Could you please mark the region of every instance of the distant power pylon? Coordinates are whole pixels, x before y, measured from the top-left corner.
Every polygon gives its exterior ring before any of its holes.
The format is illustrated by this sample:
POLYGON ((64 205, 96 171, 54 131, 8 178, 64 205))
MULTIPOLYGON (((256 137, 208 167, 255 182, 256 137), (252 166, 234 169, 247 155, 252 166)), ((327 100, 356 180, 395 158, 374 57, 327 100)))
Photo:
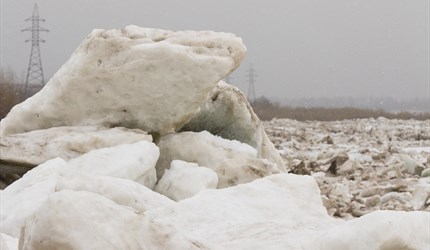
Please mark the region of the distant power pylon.
POLYGON ((45 83, 44 78, 39 43, 46 41, 39 37, 39 32, 46 32, 50 31, 38 25, 40 21, 44 22, 46 20, 39 17, 38 8, 37 2, 34 5, 33 14, 31 17, 26 19, 25 21, 32 21, 32 26, 21 31, 31 31, 33 36, 29 39, 25 40, 25 42, 31 42, 31 51, 28 68, 25 85, 25 91, 26 97, 30 96, 43 87, 45 83))
POLYGON ((252 63, 248 71, 248 74, 246 75, 249 83, 248 92, 248 93, 247 97, 250 102, 252 102, 256 100, 255 87, 255 78, 257 77, 256 72, 255 68, 254 70, 252 63))

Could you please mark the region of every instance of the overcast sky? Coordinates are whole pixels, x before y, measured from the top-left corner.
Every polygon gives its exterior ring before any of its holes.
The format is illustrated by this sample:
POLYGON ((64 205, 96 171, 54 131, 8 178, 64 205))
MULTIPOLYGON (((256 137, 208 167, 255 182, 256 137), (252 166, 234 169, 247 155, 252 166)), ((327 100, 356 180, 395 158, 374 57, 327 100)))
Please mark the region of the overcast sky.
MULTIPOLYGON (((133 24, 146 27, 179 30, 209 30, 231 32, 241 37, 249 50, 241 67, 232 74, 232 83, 247 92, 246 72, 252 62, 257 71, 256 94, 279 98, 308 97, 363 96, 409 98, 429 98, 429 0, 268 0, 264 1, 250 0, 162 0, 158 1, 124 0, 120 1, 108 0, 38 0, 40 16, 47 20, 42 26, 51 31, 41 35, 47 42, 41 45, 42 60, 46 78, 50 78, 70 56, 73 51, 93 28, 111 29, 133 24)), ((19 30, 29 27, 32 23, 23 21, 31 16, 34 1, 22 0, 1 0, 1 66, 10 68, 25 76, 31 45, 23 41, 32 35, 19 30)))

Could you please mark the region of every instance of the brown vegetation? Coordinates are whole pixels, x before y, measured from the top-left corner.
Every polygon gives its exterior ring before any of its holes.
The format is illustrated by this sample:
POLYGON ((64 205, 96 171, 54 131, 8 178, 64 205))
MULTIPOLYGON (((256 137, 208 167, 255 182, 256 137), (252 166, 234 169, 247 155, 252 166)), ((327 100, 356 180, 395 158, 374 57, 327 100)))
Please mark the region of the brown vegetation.
POLYGON ((410 119, 421 120, 425 120, 430 119, 430 112, 421 113, 401 112, 394 113, 381 110, 362 109, 349 107, 337 108, 324 108, 316 107, 312 108, 296 107, 283 106, 273 102, 264 97, 262 97, 251 103, 251 104, 256 114, 263 120, 270 120, 274 118, 285 118, 294 119, 300 121, 312 120, 323 121, 331 121, 362 118, 373 118, 384 117, 388 119, 401 119, 406 120, 410 119))
POLYGON ((0 69, 0 119, 6 116, 12 107, 20 102, 21 102, 24 93, 24 89, 22 84, 18 84, 21 83, 17 76, 13 71, 9 70, 0 69))

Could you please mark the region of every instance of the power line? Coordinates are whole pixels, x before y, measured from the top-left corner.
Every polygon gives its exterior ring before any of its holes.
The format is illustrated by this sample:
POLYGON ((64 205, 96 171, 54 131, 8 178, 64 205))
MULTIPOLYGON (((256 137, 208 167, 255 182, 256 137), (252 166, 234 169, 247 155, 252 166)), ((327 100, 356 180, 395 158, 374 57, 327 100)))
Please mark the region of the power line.
POLYGON ((256 100, 255 87, 255 78, 257 77, 256 72, 255 68, 254 70, 252 63, 248 71, 248 73, 246 76, 248 80, 249 83, 247 97, 250 102, 252 102, 256 100))
POLYGON ((40 50, 39 43, 44 43, 46 40, 41 39, 39 35, 40 32, 47 32, 50 31, 40 26, 38 22, 43 22, 46 20, 39 17, 38 8, 37 2, 36 4, 35 2, 33 10, 33 15, 24 21, 32 21, 32 26, 28 28, 22 30, 22 32, 27 31, 31 31, 33 36, 29 39, 25 40, 25 42, 31 42, 31 50, 28 68, 25 85, 25 93, 26 97, 27 97, 33 94, 43 87, 45 83, 44 78, 40 50))

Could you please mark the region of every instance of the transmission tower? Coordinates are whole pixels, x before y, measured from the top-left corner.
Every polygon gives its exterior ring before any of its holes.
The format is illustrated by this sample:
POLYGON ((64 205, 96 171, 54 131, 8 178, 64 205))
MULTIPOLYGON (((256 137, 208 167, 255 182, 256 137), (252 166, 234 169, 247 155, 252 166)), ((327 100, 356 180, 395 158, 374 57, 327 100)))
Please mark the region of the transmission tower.
POLYGON ((248 74, 246 75, 249 82, 248 93, 247 97, 250 102, 252 102, 256 100, 255 88, 254 83, 255 85, 255 78, 257 77, 256 72, 255 68, 254 70, 252 63, 248 71, 248 74))
POLYGON ((31 31, 33 36, 29 39, 25 40, 25 42, 31 42, 31 51, 28 68, 25 85, 25 91, 26 97, 30 96, 42 88, 45 85, 39 44, 46 42, 38 36, 40 32, 48 32, 49 30, 39 26, 39 22, 43 22, 46 20, 39 17, 38 8, 37 2, 36 4, 35 2, 33 10, 33 15, 24 21, 32 21, 32 26, 21 31, 31 31))

